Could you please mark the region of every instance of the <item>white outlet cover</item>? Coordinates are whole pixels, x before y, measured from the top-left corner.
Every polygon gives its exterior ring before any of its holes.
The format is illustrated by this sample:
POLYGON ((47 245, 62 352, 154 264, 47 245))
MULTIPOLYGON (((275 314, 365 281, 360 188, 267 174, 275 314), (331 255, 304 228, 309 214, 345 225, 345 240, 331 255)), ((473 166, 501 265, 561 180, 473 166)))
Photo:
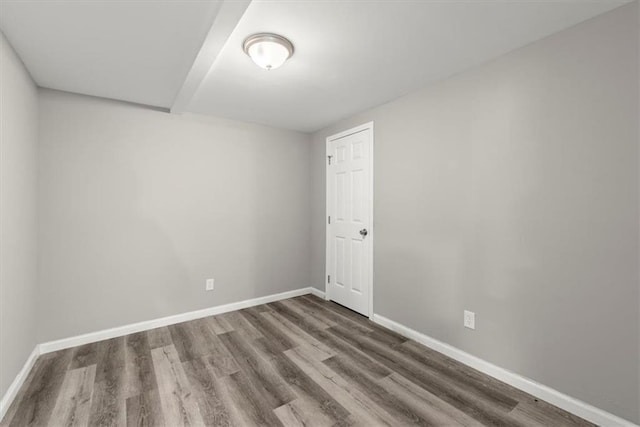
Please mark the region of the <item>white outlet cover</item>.
POLYGON ((206 282, 206 290, 209 291, 214 289, 214 279, 207 279, 206 282))
POLYGON ((467 310, 464 310, 464 318, 463 322, 465 327, 470 329, 475 330, 475 313, 467 310))

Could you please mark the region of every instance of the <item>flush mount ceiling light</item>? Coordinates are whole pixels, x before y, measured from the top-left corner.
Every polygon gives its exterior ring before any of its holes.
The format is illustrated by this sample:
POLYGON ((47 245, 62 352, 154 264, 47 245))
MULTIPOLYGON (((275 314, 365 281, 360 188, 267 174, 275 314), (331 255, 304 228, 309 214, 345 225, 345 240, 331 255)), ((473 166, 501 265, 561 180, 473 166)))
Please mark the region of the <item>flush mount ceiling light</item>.
POLYGON ((244 41, 243 48, 245 52, 253 61, 258 66, 267 70, 275 69, 281 66, 293 54, 294 50, 292 43, 285 38, 276 34, 266 33, 261 33, 250 36, 244 41))

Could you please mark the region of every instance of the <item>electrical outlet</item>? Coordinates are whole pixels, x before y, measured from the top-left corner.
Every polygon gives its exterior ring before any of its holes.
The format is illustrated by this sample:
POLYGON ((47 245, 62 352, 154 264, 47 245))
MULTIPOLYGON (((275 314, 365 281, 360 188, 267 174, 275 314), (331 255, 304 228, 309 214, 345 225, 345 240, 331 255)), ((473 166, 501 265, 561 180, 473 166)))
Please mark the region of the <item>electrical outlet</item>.
POLYGON ((475 313, 470 311, 464 310, 464 327, 474 330, 475 330, 475 313))
POLYGON ((214 279, 212 278, 206 280, 206 288, 204 288, 208 291, 210 291, 214 290, 214 279))

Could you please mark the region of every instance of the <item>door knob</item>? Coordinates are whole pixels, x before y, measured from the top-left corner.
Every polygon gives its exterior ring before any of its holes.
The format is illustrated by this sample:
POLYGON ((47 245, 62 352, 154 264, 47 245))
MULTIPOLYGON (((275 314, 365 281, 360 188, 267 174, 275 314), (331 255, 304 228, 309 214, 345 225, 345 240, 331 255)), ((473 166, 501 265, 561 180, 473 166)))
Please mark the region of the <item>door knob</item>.
POLYGON ((368 234, 368 233, 367 229, 363 229, 359 232, 360 234, 363 238, 367 236, 368 234))

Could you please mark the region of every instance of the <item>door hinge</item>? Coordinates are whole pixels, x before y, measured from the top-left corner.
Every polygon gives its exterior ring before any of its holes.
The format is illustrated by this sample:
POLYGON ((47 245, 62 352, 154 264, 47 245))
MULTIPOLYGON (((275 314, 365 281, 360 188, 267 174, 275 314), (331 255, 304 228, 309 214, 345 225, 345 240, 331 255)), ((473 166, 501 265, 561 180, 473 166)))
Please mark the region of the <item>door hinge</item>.
POLYGON ((333 156, 329 155, 327 156, 328 160, 328 164, 331 165, 331 160, 333 156))
POLYGON ((331 224, 331 218, 332 217, 328 216, 328 224, 331 224))
POLYGON ((328 283, 331 283, 330 279, 330 275, 328 275, 328 283))

